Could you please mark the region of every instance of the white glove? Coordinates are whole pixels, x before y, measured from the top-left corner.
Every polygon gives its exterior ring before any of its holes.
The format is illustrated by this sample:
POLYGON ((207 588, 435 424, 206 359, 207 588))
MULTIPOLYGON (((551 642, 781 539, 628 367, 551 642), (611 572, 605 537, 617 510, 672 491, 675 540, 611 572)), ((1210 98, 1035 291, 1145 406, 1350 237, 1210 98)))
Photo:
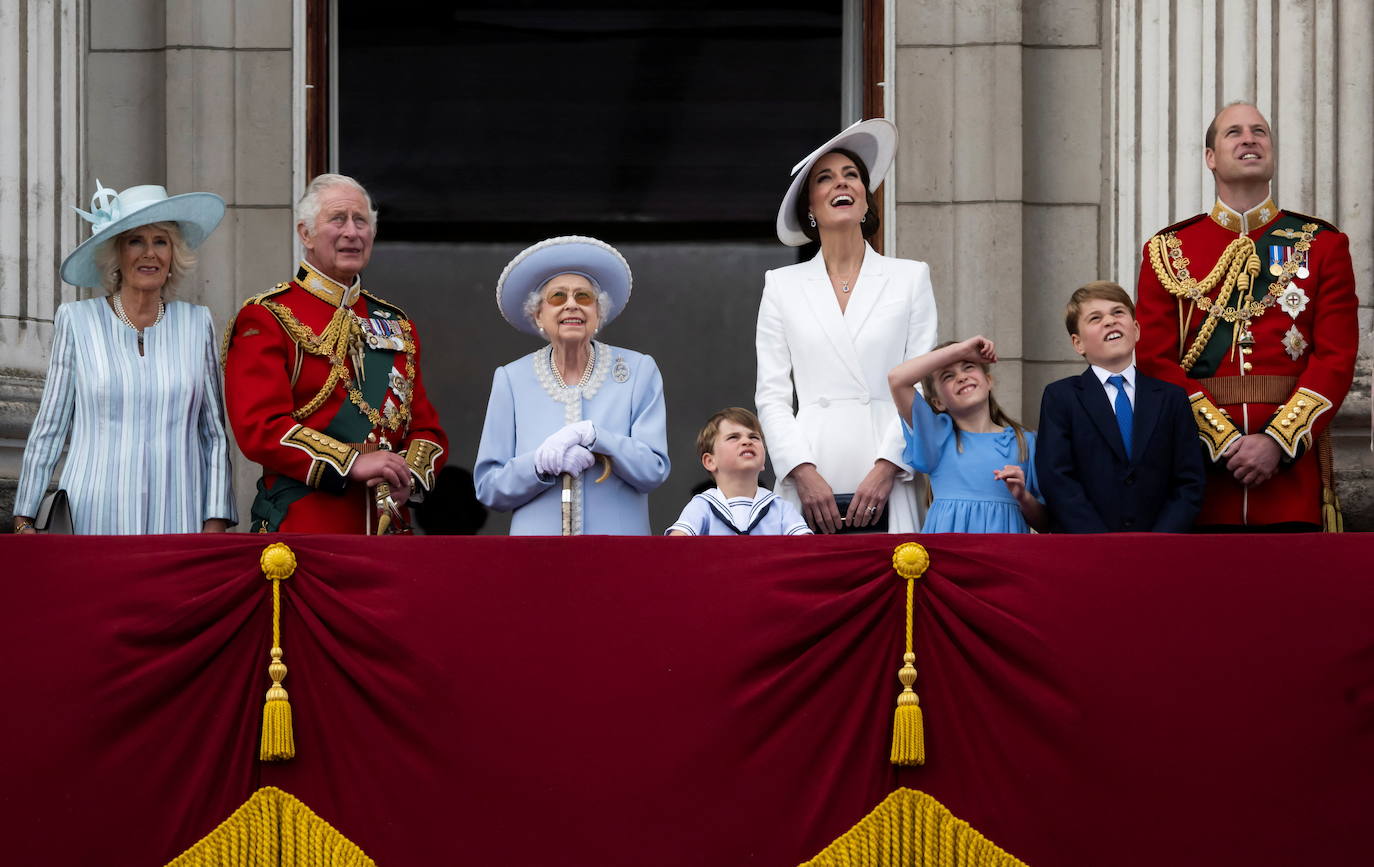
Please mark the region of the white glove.
POLYGON ((567 425, 550 435, 535 451, 535 469, 542 476, 558 475, 566 461, 565 453, 574 446, 590 447, 595 441, 595 429, 591 421, 584 420, 579 422, 567 425))
POLYGON ((567 425, 563 430, 571 430, 576 432, 578 436, 577 444, 589 448, 596 442, 596 430, 591 420, 584 420, 567 425))
POLYGON ((595 463, 596 457, 590 450, 580 445, 575 445, 565 452, 561 471, 576 476, 580 475, 595 463))

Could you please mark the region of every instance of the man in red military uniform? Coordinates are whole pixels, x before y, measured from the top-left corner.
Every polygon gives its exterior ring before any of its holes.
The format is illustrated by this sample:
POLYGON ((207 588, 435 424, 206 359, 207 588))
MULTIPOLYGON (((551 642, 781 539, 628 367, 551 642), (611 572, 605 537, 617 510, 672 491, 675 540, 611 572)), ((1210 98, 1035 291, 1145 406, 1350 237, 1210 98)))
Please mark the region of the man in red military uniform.
POLYGON ((312 181, 297 207, 297 229, 306 252, 294 279, 247 300, 226 333, 225 366, 226 407, 239 446, 246 456, 264 467, 251 514, 254 531, 366 533, 405 526, 405 501, 431 489, 447 450, 447 439, 425 392, 419 368, 419 337, 403 311, 362 289, 359 277, 371 255, 376 219, 369 194, 353 179, 340 175, 321 175, 312 181))
POLYGON ((1190 395, 1195 420, 1210 463, 1205 500, 1196 524, 1202 529, 1339 530, 1340 516, 1332 481, 1330 444, 1325 432, 1351 385, 1358 343, 1357 300, 1348 238, 1325 221, 1278 208, 1269 196, 1276 158, 1269 124, 1255 106, 1238 102, 1223 108, 1207 131, 1205 160, 1216 181, 1217 200, 1211 211, 1165 228, 1145 245, 1138 287, 1138 365, 1145 373, 1181 385, 1190 395))

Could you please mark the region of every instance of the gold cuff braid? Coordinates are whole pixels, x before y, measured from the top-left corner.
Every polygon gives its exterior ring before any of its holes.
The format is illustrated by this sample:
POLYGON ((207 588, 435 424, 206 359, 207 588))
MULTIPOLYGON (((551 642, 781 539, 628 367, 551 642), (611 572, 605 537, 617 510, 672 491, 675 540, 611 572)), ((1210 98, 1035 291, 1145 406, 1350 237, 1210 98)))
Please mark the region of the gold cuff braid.
POLYGON ((1264 431, 1275 439, 1290 458, 1297 458, 1299 447, 1306 443, 1310 444, 1313 425, 1318 417, 1333 406, 1332 402, 1321 395, 1306 388, 1299 388, 1279 410, 1264 431))
POLYGON ((297 424, 290 429, 280 440, 280 444, 300 449, 312 457, 312 461, 306 480, 307 484, 313 488, 319 488, 325 466, 333 468, 340 476, 346 476, 352 464, 359 454, 358 450, 331 437, 306 426, 297 424))
POLYGON ((1200 391, 1190 396, 1190 403, 1200 438, 1207 447, 1211 461, 1216 462, 1230 445, 1241 437, 1241 432, 1228 415, 1211 401, 1204 392, 1200 391))
POLYGON ((426 492, 432 490, 435 479, 435 469, 438 459, 445 451, 443 447, 429 440, 416 438, 411 440, 405 451, 405 461, 418 481, 423 487, 426 492))

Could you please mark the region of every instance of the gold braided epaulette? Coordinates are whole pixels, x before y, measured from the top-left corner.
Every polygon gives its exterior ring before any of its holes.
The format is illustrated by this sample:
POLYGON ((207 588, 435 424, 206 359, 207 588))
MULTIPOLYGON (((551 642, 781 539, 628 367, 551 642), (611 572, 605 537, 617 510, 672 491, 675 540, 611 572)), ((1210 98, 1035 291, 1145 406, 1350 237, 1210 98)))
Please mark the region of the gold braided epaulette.
POLYGON ((1317 418, 1333 406, 1332 402, 1316 392, 1306 388, 1299 388, 1285 404, 1278 409, 1273 419, 1264 431, 1278 442, 1290 459, 1296 459, 1302 446, 1310 443, 1312 428, 1317 418))
POLYGON ((1204 392, 1198 391, 1189 397, 1199 436, 1208 450, 1211 462, 1216 462, 1230 445, 1241 437, 1241 432, 1228 415, 1213 403, 1204 392))
POLYGON ((251 296, 243 302, 243 306, 247 306, 255 304, 259 304, 264 300, 281 293, 289 289, 289 283, 278 283, 269 289, 255 295, 251 296))
MULTIPOLYGON (((224 368, 227 362, 227 353, 232 337, 237 317, 236 312, 228 321, 222 337, 220 352, 220 360, 221 368, 224 368)), ((252 296, 245 300, 240 308, 259 303, 266 299, 287 290, 290 286, 285 283, 279 283, 265 291, 252 296)))
POLYGON ((1184 219, 1165 227, 1158 232, 1155 236, 1160 236, 1176 232, 1181 229, 1195 223, 1208 217, 1208 213, 1200 213, 1184 219))

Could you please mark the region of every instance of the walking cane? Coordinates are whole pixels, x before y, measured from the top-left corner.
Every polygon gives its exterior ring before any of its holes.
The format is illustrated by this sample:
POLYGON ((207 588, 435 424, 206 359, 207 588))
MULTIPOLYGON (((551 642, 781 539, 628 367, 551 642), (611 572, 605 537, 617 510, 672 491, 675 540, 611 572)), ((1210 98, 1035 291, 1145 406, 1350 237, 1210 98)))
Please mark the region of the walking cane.
POLYGON ((572 475, 566 472, 561 474, 561 499, 562 521, 561 535, 566 536, 572 535, 572 475))
MULTIPOLYGON (((561 473, 562 535, 569 536, 573 534, 572 527, 572 475, 568 473, 561 473)), ((599 484, 609 477, 612 467, 611 458, 607 455, 601 454, 599 456, 603 465, 603 472, 593 483, 599 484)))

